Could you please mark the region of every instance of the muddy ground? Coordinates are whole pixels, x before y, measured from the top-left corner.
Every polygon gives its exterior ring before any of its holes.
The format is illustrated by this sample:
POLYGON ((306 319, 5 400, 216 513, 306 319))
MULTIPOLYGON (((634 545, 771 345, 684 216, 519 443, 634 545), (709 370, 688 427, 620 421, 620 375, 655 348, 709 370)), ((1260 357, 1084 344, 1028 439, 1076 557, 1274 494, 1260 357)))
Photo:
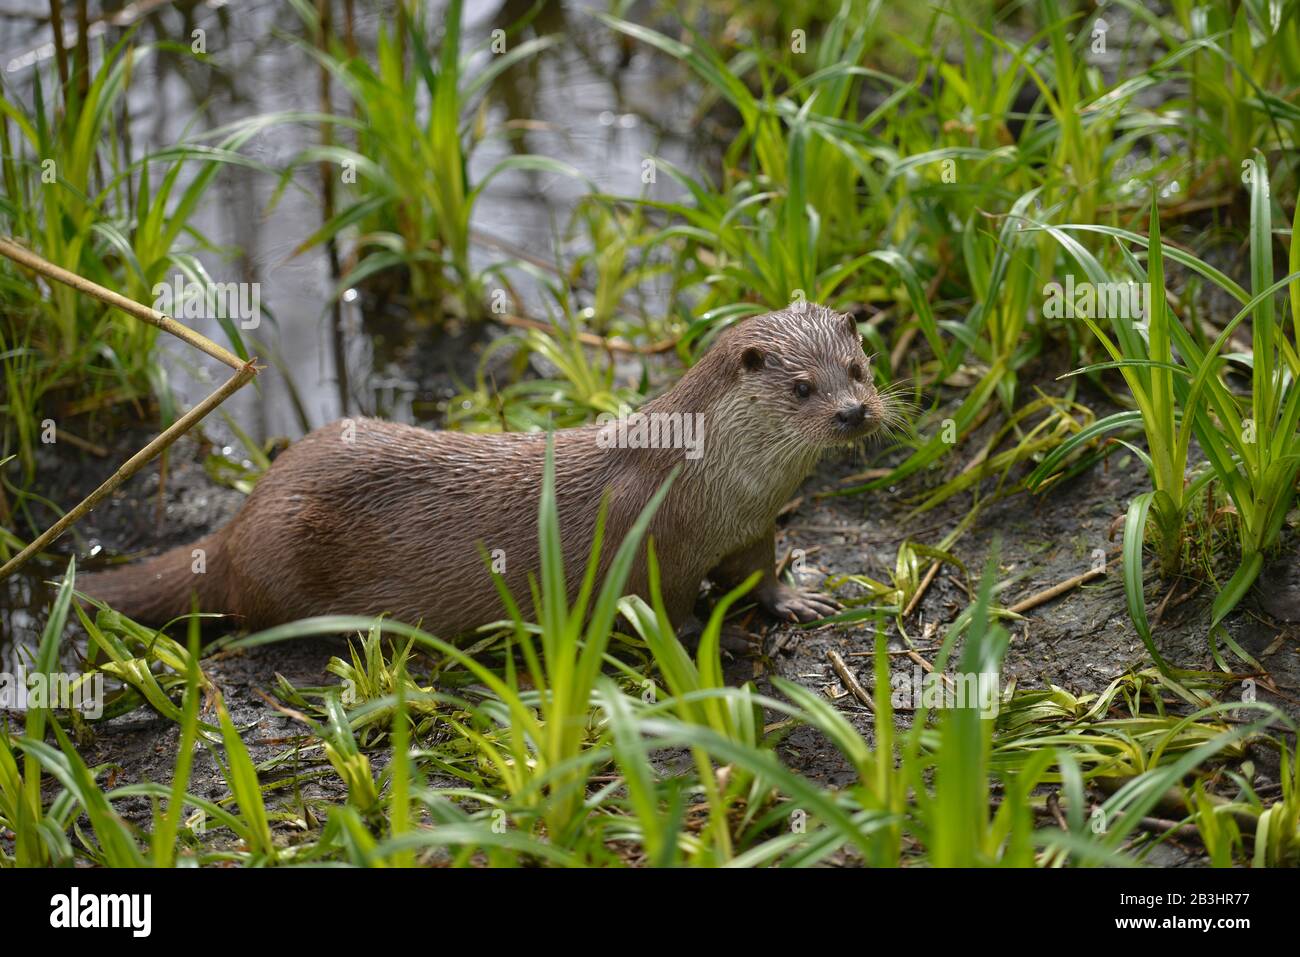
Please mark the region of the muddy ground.
MULTIPOLYGON (((952 549, 976 578, 997 542, 1001 579, 1017 579, 998 599, 1005 606, 1089 569, 1098 547, 1114 557, 1119 545, 1109 534, 1131 498, 1149 486, 1141 464, 1122 453, 1043 496, 1019 492, 987 506, 974 527, 952 549)), ((778 556, 797 548, 806 553, 805 583, 816 587, 828 573, 859 573, 889 582, 899 544, 907 538, 934 545, 973 507, 968 493, 910 520, 908 501, 965 465, 960 451, 977 447, 972 439, 932 472, 916 476, 894 489, 846 497, 824 496, 867 467, 888 464, 853 456, 828 459, 806 483, 778 533, 778 556)), ((1100 691, 1126 670, 1149 667, 1145 649, 1128 619, 1118 569, 1027 613, 1027 621, 1015 623, 1003 678, 1024 687, 1059 686, 1077 694, 1100 691)), ((205 672, 217 683, 257 763, 290 757, 269 779, 319 766, 323 773, 297 790, 281 790, 271 802, 294 817, 307 817, 304 807, 344 800, 345 789, 318 752, 291 754, 302 727, 266 703, 278 672, 298 687, 338 683, 324 668, 331 656, 346 653, 346 640, 342 638, 281 644, 242 652, 218 651, 204 662, 205 672)), ((195 539, 230 518, 243 495, 213 482, 202 464, 208 447, 186 438, 171 453, 159 508, 159 467, 149 467, 81 523, 76 541, 65 539, 61 548, 140 556, 195 539)), ((873 628, 864 623, 799 630, 744 611, 735 617, 725 643, 729 681, 753 680, 768 693, 773 672, 828 695, 868 735, 871 716, 833 673, 826 652, 836 650, 869 688, 873 628)), ((1274 560, 1264 583, 1227 622, 1230 633, 1266 666, 1282 698, 1260 688, 1260 696, 1297 715, 1300 696, 1300 645, 1287 619, 1300 620, 1300 582, 1293 543, 1274 560)), ((180 731, 173 722, 143 710, 99 724, 82 752, 90 764, 110 764, 112 783, 170 780, 180 731)), ((1159 646, 1170 661, 1183 667, 1213 669, 1205 633, 1212 589, 1202 588, 1185 601, 1170 603, 1157 630, 1159 646)), ((930 659, 944 628, 969 601, 956 569, 943 569, 909 621, 909 633, 930 659)), ((109 462, 64 445, 47 451, 40 471, 55 499, 69 507, 112 470, 109 462)), ((784 759, 796 770, 828 785, 845 784, 853 775, 840 755, 818 733, 805 729, 792 732, 781 745, 784 759)), ((44 618, 39 593, 28 610, 16 609, 14 590, 9 591, 5 630, 20 642, 29 641, 44 618)), ((191 790, 214 800, 226 796, 225 784, 209 753, 198 753, 191 790)), ((1157 860, 1171 864, 1197 859, 1195 850, 1170 844, 1157 860)), ((120 807, 127 816, 147 820, 150 806, 142 799, 120 807)), ((144 431, 118 434, 114 447, 133 448, 148 436, 144 431)), ((1148 589, 1150 614, 1168 589, 1153 582, 1148 589)), ((1177 597, 1194 589, 1189 581, 1173 586, 1177 597)), ((894 658, 896 669, 913 666, 901 655, 894 658)), ((891 649, 901 649, 897 634, 891 634, 891 649)), ((221 442, 219 423, 209 430, 221 442)), ((214 832, 218 846, 229 835, 214 832)), ((380 769, 386 756, 371 759, 380 769)))

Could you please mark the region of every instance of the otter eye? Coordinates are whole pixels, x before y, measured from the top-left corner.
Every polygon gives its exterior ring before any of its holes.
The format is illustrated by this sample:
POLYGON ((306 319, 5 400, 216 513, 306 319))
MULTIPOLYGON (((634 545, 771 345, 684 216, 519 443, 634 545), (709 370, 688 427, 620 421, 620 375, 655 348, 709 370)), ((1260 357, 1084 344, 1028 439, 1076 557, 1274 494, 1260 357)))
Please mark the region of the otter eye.
POLYGON ((852 379, 856 381, 862 381, 864 375, 864 371, 861 363, 854 361, 849 368, 849 374, 852 379))
POLYGON ((806 380, 796 380, 794 387, 795 394, 800 398, 804 399, 808 398, 813 392, 813 385, 806 380))

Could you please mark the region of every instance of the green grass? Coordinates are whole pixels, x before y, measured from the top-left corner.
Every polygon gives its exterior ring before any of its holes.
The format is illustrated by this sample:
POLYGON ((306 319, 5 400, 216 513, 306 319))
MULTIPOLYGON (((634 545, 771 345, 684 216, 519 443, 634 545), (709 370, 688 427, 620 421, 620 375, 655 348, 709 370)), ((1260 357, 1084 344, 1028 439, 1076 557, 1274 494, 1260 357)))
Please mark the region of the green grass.
MULTIPOLYGON (((73 81, 61 95, 36 73, 28 103, 7 90, 0 90, 0 229, 51 262, 138 301, 152 305, 154 285, 182 274, 188 282, 208 282, 207 271, 194 253, 211 245, 189 223, 220 168, 233 164, 266 169, 238 152, 256 132, 255 123, 230 130, 214 144, 187 143, 139 157, 118 131, 127 119, 126 95, 133 71, 144 61, 164 53, 190 55, 188 50, 169 43, 139 44, 130 33, 111 48, 101 50, 83 97, 73 81)), ((153 359, 158 330, 57 283, 48 286, 6 259, 0 262, 0 287, 7 305, 0 323, 0 406, 4 407, 3 451, 17 454, 25 483, 31 481, 43 423, 57 399, 63 407, 93 412, 156 396, 165 422, 174 415, 165 376, 153 359)), ((247 357, 238 326, 227 319, 221 325, 235 352, 247 357)), ((59 427, 71 427, 82 415, 60 417, 59 427)))
MULTIPOLYGON (((739 113, 741 126, 723 161, 728 176, 719 190, 669 168, 691 202, 659 205, 683 224, 664 230, 674 240, 694 244, 706 293, 688 338, 707 342, 707 328, 759 309, 775 307, 811 288, 823 299, 844 305, 882 300, 874 261, 892 267, 904 293, 890 347, 917 334, 930 360, 911 365, 923 382, 944 383, 962 363, 981 371, 946 413, 956 427, 957 443, 938 429, 923 435, 915 450, 888 474, 860 490, 879 490, 937 465, 959 448, 995 396, 1008 419, 1012 447, 1000 459, 1006 465, 1047 454, 1054 467, 1109 428, 1130 427, 1135 420, 1125 413, 1058 448, 1060 433, 1039 442, 1019 424, 1017 372, 1040 353, 1044 340, 1065 338, 1071 349, 1086 355, 1086 345, 1041 310, 1044 283, 1078 263, 1092 282, 1132 278, 1152 284, 1154 309, 1147 339, 1122 319, 1108 332, 1086 319, 1110 359, 1084 371, 1119 370, 1143 424, 1147 450, 1134 449, 1148 466, 1154 487, 1135 501, 1126 537, 1126 576, 1132 618, 1153 657, 1164 668, 1143 610, 1141 550, 1149 514, 1163 576, 1182 571, 1188 504, 1211 477, 1218 479, 1239 519, 1241 558, 1222 584, 1208 630, 1217 661, 1220 625, 1262 568, 1295 494, 1294 405, 1282 369, 1293 368, 1296 348, 1275 313, 1271 213, 1278 200, 1262 155, 1248 153, 1256 144, 1270 149, 1294 148, 1293 112, 1278 94, 1295 89, 1295 26, 1244 6, 1218 33, 1214 14, 1206 21, 1180 7, 1175 14, 1188 38, 1159 23, 1164 50, 1147 50, 1151 62, 1144 72, 1124 71, 1111 83, 1087 67, 1087 21, 1052 2, 1033 4, 1038 30, 1028 43, 1005 38, 994 17, 943 10, 929 23, 928 45, 913 45, 921 76, 930 82, 878 76, 863 63, 877 8, 849 4, 828 24, 808 61, 782 85, 772 82, 795 58, 755 43, 728 61, 701 37, 690 46, 640 25, 604 18, 612 26, 687 64, 707 89, 739 113), (1220 180, 1227 165, 1247 169, 1251 290, 1262 297, 1241 315, 1222 324, 1222 341, 1250 314, 1254 356, 1248 414, 1223 382, 1216 348, 1198 345, 1165 297, 1179 295, 1166 281, 1155 198, 1146 198, 1149 244, 1155 250, 1143 271, 1126 250, 1104 244, 1105 235, 1132 237, 1143 203, 1133 201, 1164 192, 1175 181, 1220 180), (941 319, 929 301, 920 276, 942 267, 938 288, 963 284, 969 303, 964 320, 941 319), (1192 85, 1192 104, 1179 101, 1159 111, 1135 108, 1134 96, 1157 83, 1184 78, 1192 85), (843 85, 882 81, 891 110, 862 117, 843 85), (1149 145, 1152 134, 1184 136, 1193 160, 1157 153, 1149 145), (1212 466, 1197 483, 1184 484, 1194 434, 1212 466), (1030 91, 1035 103, 1016 136, 1007 122, 1017 90, 1030 91), (941 59, 940 34, 961 40, 962 63, 941 59), (846 223, 846 243, 827 224, 846 223), (1174 366, 1175 347, 1191 369, 1174 366)), ((1245 304, 1243 287, 1197 257, 1175 252, 1178 264, 1194 270, 1245 304)), ((970 483, 949 482, 927 499, 928 506, 946 499, 970 483)), ((1279 164, 1294 208, 1294 169, 1279 164)), ((1049 473, 1040 468, 1029 484, 1037 487, 1049 473)))
MULTIPOLYGON (((305 726, 304 738, 287 755, 257 764, 218 694, 212 702, 217 727, 201 722, 203 676, 194 616, 184 654, 162 640, 145 650, 142 668, 179 680, 180 708, 155 708, 181 725, 181 747, 171 787, 146 783, 106 790, 79 757, 57 713, 35 708, 21 732, 0 730, 0 826, 14 833, 11 865, 69 864, 79 859, 114 867, 226 861, 249 865, 339 861, 360 865, 811 866, 834 858, 880 866, 1050 866, 1136 863, 1159 841, 1137 827, 1174 788, 1216 864, 1243 860, 1240 821, 1254 822, 1256 865, 1293 864, 1298 846, 1294 766, 1284 744, 1282 795, 1265 803, 1248 786, 1228 800, 1208 790, 1219 758, 1240 757, 1248 739, 1266 746, 1269 722, 1292 723, 1269 705, 1218 704, 1183 716, 1165 711, 1163 677, 1135 675, 1092 700, 1054 691, 1005 691, 999 677, 1009 638, 993 600, 996 560, 983 573, 975 600, 948 628, 934 663, 938 675, 994 675, 992 699, 945 707, 921 698, 906 729, 898 730, 884 632, 876 634, 871 728, 866 732, 819 694, 789 680, 773 680, 783 699, 725 685, 718 650, 723 617, 752 581, 719 602, 691 659, 668 624, 654 580, 651 602, 617 597, 657 501, 651 502, 598 584, 599 539, 574 606, 565 597, 550 454, 538 518, 542 561, 537 623, 526 622, 507 593, 513 622, 497 634, 495 664, 399 621, 333 617, 280 626, 227 645, 231 650, 355 629, 366 635, 351 660, 331 667, 346 683, 310 691, 279 683, 285 711, 305 726), (856 779, 830 790, 789 765, 780 741, 798 724, 818 729, 846 758, 856 779), (322 774, 335 776, 347 790, 346 802, 286 811, 274 796, 322 774), (187 793, 196 742, 209 750, 230 797, 214 802, 187 793), (144 794, 154 802, 150 824, 127 824, 113 802, 144 794), (412 681, 413 650, 434 661, 443 692, 412 681), (174 847, 185 805, 201 811, 205 831, 174 847), (1047 818, 1044 789, 1056 785, 1068 826, 1062 831, 1047 818), (692 770, 667 772, 655 756, 689 750, 692 770), (1083 786, 1102 777, 1113 782, 1104 801, 1090 805, 1083 786), (622 636, 613 617, 621 606, 633 631, 622 636), (228 850, 209 844, 216 833, 229 833, 228 850), (402 640, 385 655, 380 635, 402 640), (649 654, 639 665, 629 652, 640 646, 649 654), (1230 712, 1259 719, 1225 723, 1230 712), (43 775, 56 782, 47 804, 43 775), (960 663, 948 669, 960 641, 960 663)), ((71 564, 34 665, 53 672, 76 583, 71 564)))
MULTIPOLYGON (((138 299, 173 272, 204 279, 190 220, 222 164, 258 165, 239 152, 268 122, 326 123, 330 135, 266 177, 281 190, 322 162, 340 176, 339 207, 297 250, 338 242, 346 257, 339 287, 390 283, 421 317, 492 319, 487 290, 538 281, 551 327, 498 338, 450 406, 448 428, 521 430, 573 425, 638 402, 662 369, 644 356, 634 383, 589 336, 675 345, 665 361, 689 365, 727 323, 805 298, 855 313, 880 385, 901 384, 921 406, 915 429, 878 453, 888 470, 838 493, 906 497, 912 518, 969 495, 964 517, 936 546, 903 540, 889 581, 842 569, 865 593, 840 619, 872 635, 871 716, 855 721, 816 691, 778 679, 771 694, 722 679, 720 629, 742 590, 719 601, 694 654, 682 647, 657 600, 624 598, 621 577, 644 530, 618 544, 614 575, 595 581, 596 551, 575 607, 565 600, 554 497, 543 496, 535 623, 508 600, 510 622, 465 648, 386 618, 300 622, 242 640, 244 647, 340 631, 357 633, 355 649, 329 667, 342 684, 302 689, 277 678, 277 702, 302 728, 293 746, 259 760, 206 674, 192 618, 186 643, 72 601, 70 572, 41 640, 35 666, 51 670, 70 619, 88 635, 91 667, 112 681, 106 716, 148 709, 182 728, 174 780, 115 788, 78 756, 79 721, 39 710, 0 734, 0 853, 7 865, 347 862, 360 865, 806 866, 844 859, 881 866, 1140 864, 1165 838, 1142 829, 1153 814, 1194 825, 1212 864, 1296 864, 1300 790, 1294 746, 1269 736, 1292 723, 1265 707, 1211 702, 1237 679, 1235 660, 1259 668, 1223 627, 1287 532, 1300 462, 1300 247, 1296 243, 1300 0, 1207 7, 1177 0, 1164 13, 1122 0, 1134 32, 1111 31, 1118 69, 1091 54, 1093 9, 1050 0, 905 7, 854 0, 754 8, 723 4, 681 22, 668 8, 637 22, 622 3, 571 20, 686 75, 701 127, 726 131, 690 170, 652 156, 657 179, 636 196, 586 194, 561 232, 591 246, 545 268, 514 260, 475 269, 471 223, 485 187, 507 170, 577 176, 567 157, 515 154, 472 181, 469 163, 489 133, 493 82, 512 67, 554 54, 563 37, 522 38, 532 15, 509 28, 507 53, 478 59, 453 1, 441 38, 416 5, 402 3, 368 50, 320 33, 314 5, 297 1, 303 35, 291 39, 346 99, 337 114, 258 117, 150 156, 135 156, 119 136, 136 61, 172 47, 126 39, 98 53, 84 98, 45 79, 0 97, 0 225, 48 259, 138 299), (1128 503, 1121 550, 1126 607, 1150 660, 1091 698, 1056 688, 1013 691, 994 720, 967 709, 894 711, 884 633, 911 640, 903 613, 935 561, 964 573, 962 540, 990 503, 1018 494, 1057 494, 1117 448, 1144 466, 1149 484, 1128 503), (1162 579, 1203 578, 1216 598, 1202 622, 1217 674, 1166 659, 1146 601, 1154 570, 1162 579), (1067 318, 1048 314, 1044 288, 1062 278, 1151 284, 1150 315, 1067 318), (781 743, 797 727, 813 727, 842 753, 855 778, 838 790, 815 783, 781 743), (1281 750, 1281 793, 1263 799, 1240 763, 1249 739, 1281 750), (210 754, 229 795, 216 803, 189 794, 192 763, 210 754), (341 803, 306 797, 305 785, 324 778, 347 792, 341 803), (640 291, 666 278, 666 307, 649 316, 640 291), (116 805, 143 795, 153 813, 127 823, 116 805), (514 350, 505 382, 492 378, 503 350, 514 350), (40 177, 47 156, 58 158, 52 183, 40 177)), ((152 330, 3 264, 0 331, 9 522, 0 549, 12 547, 29 503, 40 423, 56 400, 90 411, 152 396, 171 415, 152 330)), ((943 635, 936 670, 999 670, 1011 615, 995 603, 998 569, 989 565, 972 600, 943 635)), ((218 472, 246 490, 269 461, 256 450, 251 473, 218 472)))
MULTIPOLYGON (((338 37, 329 37, 324 51, 305 40, 295 40, 346 93, 353 112, 326 119, 353 134, 354 144, 313 146, 295 158, 288 171, 322 162, 335 165, 347 196, 342 209, 297 247, 301 253, 343 235, 349 239, 351 264, 334 294, 387 270, 403 271, 417 309, 432 317, 448 307, 474 319, 484 316, 484 274, 470 268, 470 224, 474 206, 486 186, 498 175, 510 169, 577 175, 569 164, 553 158, 524 154, 504 158, 476 183, 469 182, 466 164, 483 136, 475 109, 494 79, 514 65, 555 44, 557 37, 541 37, 515 44, 474 75, 466 76, 464 63, 471 52, 461 48, 462 0, 453 0, 443 19, 448 29, 435 49, 428 40, 432 27, 421 5, 400 3, 393 23, 380 27, 374 59, 348 55, 338 37)), ((318 15, 310 4, 294 0, 310 38, 320 33, 318 15)))
MULTIPOLYGON (((1294 305, 1300 295, 1300 268, 1275 282, 1272 275, 1274 250, 1268 170, 1259 156, 1251 164, 1249 248, 1252 286, 1248 291, 1206 263, 1161 245, 1159 220, 1153 203, 1150 231, 1145 239, 1121 231, 1088 226, 1046 227, 1075 256, 1092 282, 1109 282, 1110 274, 1074 238, 1074 231, 1100 232, 1147 248, 1145 275, 1126 245, 1122 249, 1129 272, 1150 282, 1152 310, 1148 338, 1140 336, 1129 319, 1115 319, 1113 338, 1091 319, 1085 320, 1112 359, 1103 366, 1120 368, 1140 413, 1148 451, 1135 450, 1150 471, 1154 488, 1132 501, 1125 532, 1125 574, 1131 615, 1154 658, 1164 667, 1152 644, 1142 599, 1142 548, 1148 515, 1155 521, 1162 574, 1173 576, 1182 566, 1183 532, 1190 500, 1213 478, 1225 489, 1235 510, 1240 543, 1240 562, 1218 594, 1210 627, 1212 639, 1225 615, 1239 602, 1262 569, 1266 551, 1275 544, 1295 496, 1295 480, 1300 461, 1296 429, 1300 421, 1300 393, 1294 385, 1299 341, 1278 315, 1274 298, 1288 288, 1294 305), (1226 324, 1213 344, 1203 349, 1173 314, 1164 266, 1165 255, 1176 255, 1179 263, 1197 271, 1243 304, 1241 310, 1226 324), (1230 361, 1221 352, 1233 332, 1246 318, 1251 318, 1252 352, 1244 361, 1252 377, 1248 402, 1237 397, 1220 375, 1230 361), (1185 482, 1189 445, 1194 435, 1209 465, 1194 482, 1185 482), (1174 345, 1184 361, 1174 363, 1174 345)), ((1222 631, 1217 631, 1246 662, 1256 663, 1222 631)))
POLYGON ((578 337, 588 327, 585 317, 575 314, 573 297, 562 289, 550 289, 547 293, 554 297, 555 310, 551 325, 555 332, 533 329, 501 336, 484 349, 473 386, 462 389, 448 404, 447 425, 463 431, 524 431, 584 424, 600 413, 616 414, 623 408, 637 404, 643 396, 634 388, 616 384, 614 363, 608 355, 597 355, 578 337), (524 370, 532 360, 540 360, 556 373, 546 377, 523 376, 509 383, 497 383, 487 374, 500 353, 508 354, 512 370, 524 370))

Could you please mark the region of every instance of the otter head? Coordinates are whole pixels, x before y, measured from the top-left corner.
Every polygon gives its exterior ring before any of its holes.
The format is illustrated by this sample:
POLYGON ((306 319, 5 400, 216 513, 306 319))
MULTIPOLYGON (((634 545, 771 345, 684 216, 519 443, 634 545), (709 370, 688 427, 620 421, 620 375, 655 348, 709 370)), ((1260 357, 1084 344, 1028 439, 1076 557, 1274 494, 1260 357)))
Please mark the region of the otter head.
POLYGON ((808 446, 821 447, 855 443, 876 431, 890 419, 889 406, 876 388, 854 317, 812 303, 743 320, 727 332, 727 350, 734 363, 742 391, 756 409, 766 414, 775 429, 808 446))

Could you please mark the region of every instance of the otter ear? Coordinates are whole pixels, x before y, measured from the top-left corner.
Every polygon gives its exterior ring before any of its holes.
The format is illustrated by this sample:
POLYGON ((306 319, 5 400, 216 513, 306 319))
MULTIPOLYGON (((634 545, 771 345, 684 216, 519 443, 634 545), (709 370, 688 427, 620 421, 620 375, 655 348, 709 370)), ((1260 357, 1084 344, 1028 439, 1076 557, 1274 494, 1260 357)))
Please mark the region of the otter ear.
POLYGON ((762 350, 756 346, 748 346, 741 352, 741 362, 743 367, 749 371, 757 371, 765 366, 766 357, 762 350))
POLYGON ((846 313, 843 318, 844 323, 846 328, 849 333, 860 341, 861 335, 858 328, 858 324, 856 318, 850 313, 846 313))

